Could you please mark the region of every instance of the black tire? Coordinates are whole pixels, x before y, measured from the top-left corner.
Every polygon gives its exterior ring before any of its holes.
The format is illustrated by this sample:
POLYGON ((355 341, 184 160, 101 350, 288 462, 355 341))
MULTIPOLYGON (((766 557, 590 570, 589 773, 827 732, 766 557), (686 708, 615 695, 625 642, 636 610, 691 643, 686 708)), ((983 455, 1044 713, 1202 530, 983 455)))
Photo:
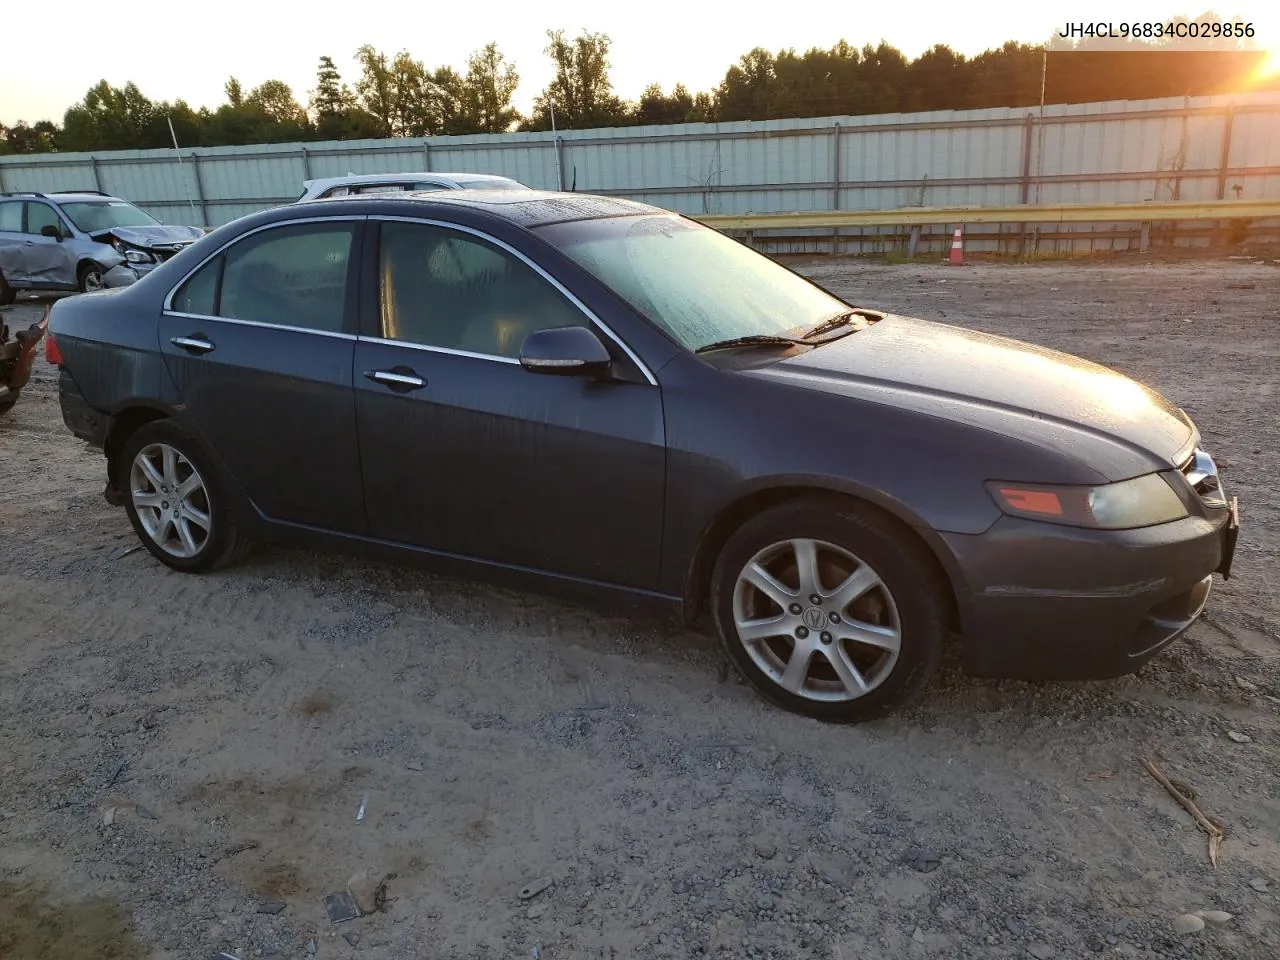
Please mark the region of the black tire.
MULTIPOLYGON (((850 499, 816 496, 781 504, 751 518, 729 537, 712 571, 710 606, 717 633, 731 662, 766 698, 790 711, 828 722, 853 723, 876 719, 906 704, 922 692, 937 669, 949 631, 945 588, 935 559, 907 528, 873 507, 850 499), (795 540, 821 541, 819 581, 823 590, 832 591, 863 563, 878 575, 879 585, 833 616, 831 597, 814 606, 807 597, 797 597, 797 606, 784 608, 749 586, 735 599, 740 577, 749 563, 771 547, 795 540), (898 630, 897 656, 873 646, 847 645, 839 639, 839 631, 852 629, 849 620, 898 630), (734 605, 740 601, 745 618, 766 620, 777 616, 785 632, 753 643, 754 656, 739 638, 734 605), (786 689, 765 667, 781 673, 801 642, 815 647, 796 694, 786 689), (821 699, 824 695, 839 697, 852 688, 848 680, 841 681, 828 651, 843 653, 842 663, 854 665, 852 676, 877 681, 867 691, 848 699, 821 699)), ((765 568, 784 586, 793 590, 799 586, 797 551, 787 546, 765 568)))
MULTIPOLYGON (((192 436, 171 420, 156 420, 144 424, 127 439, 118 462, 116 484, 124 493, 124 506, 137 536, 145 547, 162 563, 181 572, 194 573, 208 571, 237 561, 247 553, 250 543, 233 523, 221 474, 203 448, 192 436), (141 452, 158 445, 170 447, 198 474, 203 486, 204 496, 196 499, 192 505, 208 516, 210 528, 201 540, 197 531, 188 526, 197 549, 190 556, 178 556, 166 549, 148 531, 139 514, 131 480, 134 464, 141 452)), ((176 535, 176 527, 172 536, 165 539, 171 542, 176 535)))
POLYGON ((80 264, 77 273, 78 288, 81 293, 85 293, 105 289, 105 272, 102 266, 93 261, 80 264))
POLYGON ((16 299, 16 290, 9 285, 2 274, 0 274, 0 306, 7 306, 13 304, 16 299))

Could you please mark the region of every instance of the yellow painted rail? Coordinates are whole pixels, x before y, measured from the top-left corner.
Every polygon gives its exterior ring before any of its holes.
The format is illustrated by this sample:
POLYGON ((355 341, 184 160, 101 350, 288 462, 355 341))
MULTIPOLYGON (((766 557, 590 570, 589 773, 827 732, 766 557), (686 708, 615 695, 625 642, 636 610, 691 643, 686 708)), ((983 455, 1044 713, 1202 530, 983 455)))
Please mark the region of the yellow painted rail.
POLYGON ((1280 200, 1234 201, 1159 201, 1101 204, 1017 205, 1002 207, 916 207, 884 210, 820 211, 742 215, 700 215, 692 218, 720 230, 823 229, 827 228, 925 225, 1087 222, 1145 222, 1280 218, 1280 200))

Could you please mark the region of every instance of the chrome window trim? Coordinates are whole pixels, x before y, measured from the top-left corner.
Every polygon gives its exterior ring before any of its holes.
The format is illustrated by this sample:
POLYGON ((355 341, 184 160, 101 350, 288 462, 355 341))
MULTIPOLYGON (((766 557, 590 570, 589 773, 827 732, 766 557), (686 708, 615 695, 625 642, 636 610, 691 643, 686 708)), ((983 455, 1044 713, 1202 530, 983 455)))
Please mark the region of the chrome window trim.
MULTIPOLYGON (((591 323, 617 345, 636 365, 651 386, 658 386, 658 381, 650 369, 620 337, 578 298, 561 283, 532 259, 505 242, 483 231, 464 225, 420 217, 381 215, 370 215, 366 218, 371 222, 403 222, 438 227, 470 235, 497 246, 526 264, 558 291, 584 315, 591 323)), ((362 336, 361 340, 406 346, 441 353, 519 364, 519 359, 494 355, 475 353, 448 348, 362 336)))
MULTIPOLYGON (((303 224, 330 222, 347 222, 358 223, 368 219, 367 215, 337 215, 335 216, 317 216, 284 220, 260 225, 225 242, 190 270, 170 288, 162 304, 162 312, 173 315, 184 316, 194 316, 173 310, 172 302, 177 290, 208 263, 237 243, 264 231, 303 224)), ((202 319, 230 320, 235 318, 207 317, 200 315, 202 319)), ((282 326, 269 324, 257 324, 265 326, 282 326)), ((305 332, 323 332, 309 330, 305 332)), ((247 323, 251 321, 236 321, 247 323)))
POLYGON ((378 337, 369 337, 361 335, 356 337, 358 342, 406 348, 420 351, 502 363, 520 365, 520 361, 516 358, 474 352, 457 349, 415 343, 378 337))
POLYGON ((353 341, 357 339, 355 335, 344 332, 327 331, 284 324, 279 324, 263 322, 166 310, 165 315, 171 317, 230 324, 291 332, 310 334, 344 340, 353 341))

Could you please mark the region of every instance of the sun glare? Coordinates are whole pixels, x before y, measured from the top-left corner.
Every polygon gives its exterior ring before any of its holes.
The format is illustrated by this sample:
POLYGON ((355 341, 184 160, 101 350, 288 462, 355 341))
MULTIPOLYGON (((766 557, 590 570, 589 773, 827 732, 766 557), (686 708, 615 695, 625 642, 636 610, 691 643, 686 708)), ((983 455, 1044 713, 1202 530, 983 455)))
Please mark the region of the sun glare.
POLYGON ((1252 79, 1256 82, 1265 81, 1280 75, 1280 49, 1275 49, 1270 51, 1254 70, 1252 79))

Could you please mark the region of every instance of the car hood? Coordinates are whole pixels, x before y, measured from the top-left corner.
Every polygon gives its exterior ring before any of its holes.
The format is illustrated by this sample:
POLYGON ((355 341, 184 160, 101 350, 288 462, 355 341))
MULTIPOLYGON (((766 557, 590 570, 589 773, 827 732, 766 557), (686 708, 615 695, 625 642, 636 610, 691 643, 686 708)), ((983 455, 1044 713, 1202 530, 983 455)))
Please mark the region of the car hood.
POLYGON ((94 240, 105 243, 114 238, 126 244, 148 250, 172 251, 200 239, 205 234, 200 228, 176 225, 158 225, 142 227, 116 227, 90 234, 94 240))
POLYGON ((1156 392, 1106 367, 1046 348, 939 323, 891 315, 864 330, 750 373, 754 375, 893 405, 964 422, 1061 451, 1114 480, 1178 464, 1196 433, 1187 415, 1156 392))

